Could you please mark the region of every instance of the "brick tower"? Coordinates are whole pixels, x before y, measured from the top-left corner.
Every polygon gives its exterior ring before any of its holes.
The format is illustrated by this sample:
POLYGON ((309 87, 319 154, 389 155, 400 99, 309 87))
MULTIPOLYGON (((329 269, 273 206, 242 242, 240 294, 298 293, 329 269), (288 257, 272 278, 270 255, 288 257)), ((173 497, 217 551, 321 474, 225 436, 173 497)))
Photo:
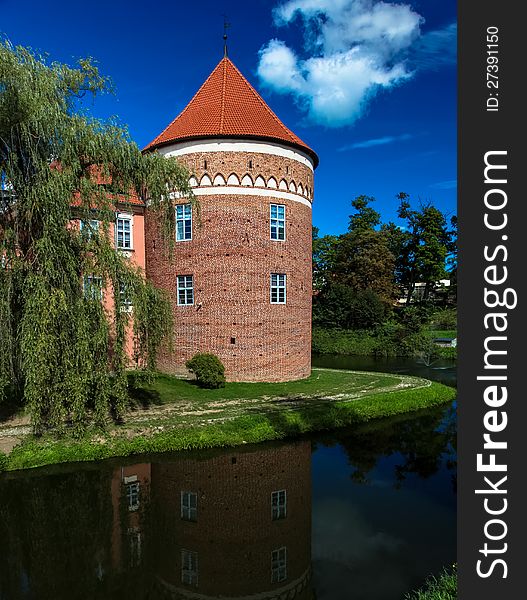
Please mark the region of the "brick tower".
POLYGON ((147 215, 145 227, 147 276, 156 286, 167 290, 172 300, 175 327, 174 352, 160 356, 160 369, 173 373, 184 373, 184 362, 198 352, 210 352, 219 356, 225 365, 227 379, 233 381, 286 381, 307 377, 310 373, 311 329, 311 205, 313 197, 313 174, 318 162, 318 156, 281 122, 229 59, 224 57, 179 116, 144 149, 175 157, 191 172, 190 182, 200 205, 200 221, 188 202, 181 198, 176 208, 177 229, 174 256, 171 262, 161 250, 161 235, 155 220, 147 215))

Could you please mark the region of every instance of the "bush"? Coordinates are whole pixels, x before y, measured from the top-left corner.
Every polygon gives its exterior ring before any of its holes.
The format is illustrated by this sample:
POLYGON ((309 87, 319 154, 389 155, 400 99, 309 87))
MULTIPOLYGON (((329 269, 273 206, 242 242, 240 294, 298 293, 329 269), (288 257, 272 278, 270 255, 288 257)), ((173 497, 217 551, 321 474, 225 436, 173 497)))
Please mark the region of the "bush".
POLYGON ((432 329, 437 330, 453 330, 457 329, 457 308, 448 308, 437 311, 433 314, 431 320, 431 325, 432 329))
POLYGON ((212 389, 220 388, 225 386, 225 369, 220 359, 215 354, 199 353, 186 362, 186 367, 195 374, 198 385, 203 388, 212 389))
POLYGON ((4 453, 0 451, 0 472, 6 470, 8 461, 7 457, 4 453))

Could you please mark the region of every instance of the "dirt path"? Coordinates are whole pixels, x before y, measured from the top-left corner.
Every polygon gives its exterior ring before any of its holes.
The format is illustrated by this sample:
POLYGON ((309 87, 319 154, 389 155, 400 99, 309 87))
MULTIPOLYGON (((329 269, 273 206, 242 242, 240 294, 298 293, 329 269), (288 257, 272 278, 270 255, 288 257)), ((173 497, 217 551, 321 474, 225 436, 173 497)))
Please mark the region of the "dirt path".
MULTIPOLYGON (((417 389, 427 387, 432 383, 428 380, 406 375, 389 374, 397 380, 394 384, 379 388, 369 386, 346 393, 339 392, 332 395, 327 393, 311 394, 300 394, 278 397, 263 396, 251 399, 228 399, 196 404, 187 401, 141 409, 131 410, 127 413, 124 426, 113 431, 120 434, 142 433, 163 430, 167 424, 169 428, 225 422, 249 414, 299 409, 308 404, 312 408, 335 402, 350 401, 378 393, 392 392, 407 388, 417 389)), ((22 440, 32 432, 28 416, 12 418, 0 424, 0 452, 8 453, 22 440)), ((327 372, 334 369, 322 369, 327 372)), ((355 373, 365 373, 356 371, 348 371, 355 373)))

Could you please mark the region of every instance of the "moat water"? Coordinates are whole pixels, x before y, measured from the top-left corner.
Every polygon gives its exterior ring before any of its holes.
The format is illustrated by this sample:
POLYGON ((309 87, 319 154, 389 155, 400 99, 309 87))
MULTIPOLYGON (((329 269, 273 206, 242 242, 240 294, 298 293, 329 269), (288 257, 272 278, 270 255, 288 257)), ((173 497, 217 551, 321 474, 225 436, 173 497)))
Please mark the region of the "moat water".
MULTIPOLYGON (((284 443, 271 443, 234 449, 154 455, 86 464, 68 464, 0 476, 0 600, 154 599, 337 600, 402 600, 407 592, 421 585, 427 576, 456 561, 456 425, 455 404, 434 410, 382 420, 351 430, 343 430, 284 443)), ((411 373, 455 384, 455 368, 447 362, 429 369, 403 361, 369 361, 358 358, 315 357, 316 366, 411 373)))

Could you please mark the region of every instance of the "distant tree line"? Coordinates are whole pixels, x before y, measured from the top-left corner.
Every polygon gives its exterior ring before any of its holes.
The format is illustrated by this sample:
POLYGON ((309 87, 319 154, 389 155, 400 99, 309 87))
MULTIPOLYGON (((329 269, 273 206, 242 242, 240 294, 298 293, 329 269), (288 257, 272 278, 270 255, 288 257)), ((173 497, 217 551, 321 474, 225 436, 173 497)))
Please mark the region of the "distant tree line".
POLYGON ((425 319, 422 315, 450 307, 455 307, 456 300, 457 242, 457 220, 455 216, 449 218, 430 203, 420 203, 414 208, 407 193, 399 193, 397 197, 399 204, 397 215, 405 224, 401 227, 392 222, 382 223, 381 214, 372 207, 373 197, 360 195, 351 202, 354 212, 350 215, 347 233, 340 235, 319 236, 318 228, 313 227, 313 280, 314 286, 313 325, 325 328, 358 329, 375 329, 394 318, 400 321, 417 320, 416 326, 425 319), (437 285, 442 278, 450 280, 450 286, 437 285))

